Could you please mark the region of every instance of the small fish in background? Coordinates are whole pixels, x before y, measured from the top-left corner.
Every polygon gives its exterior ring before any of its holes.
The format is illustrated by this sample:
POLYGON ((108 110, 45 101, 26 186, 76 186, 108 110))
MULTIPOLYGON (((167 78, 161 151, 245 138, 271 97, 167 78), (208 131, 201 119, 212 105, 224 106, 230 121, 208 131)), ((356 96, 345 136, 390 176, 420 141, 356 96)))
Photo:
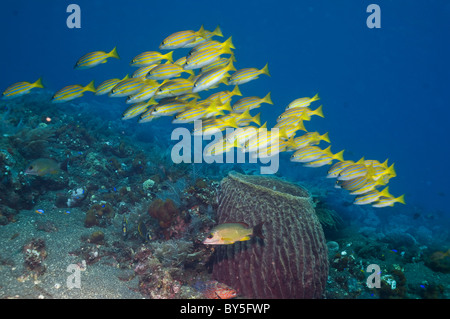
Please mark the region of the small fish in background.
POLYGON ((115 47, 108 53, 103 51, 99 51, 91 52, 86 54, 78 60, 74 67, 74 69, 85 69, 92 68, 100 64, 106 63, 108 58, 112 57, 113 58, 120 59, 120 58, 117 52, 116 47, 115 47))
POLYGON ((44 158, 39 158, 30 163, 27 167, 24 173, 26 175, 40 176, 44 176, 48 174, 52 174, 53 175, 58 174, 61 170, 59 163, 52 159, 44 158))
POLYGON ((55 93, 52 98, 52 103, 61 103, 65 102, 70 101, 76 98, 82 97, 84 93, 88 91, 96 93, 95 84, 94 86, 94 81, 91 81, 88 85, 84 86, 84 87, 80 85, 70 85, 63 88, 55 93))
POLYGON ((32 83, 28 82, 18 82, 10 86, 2 93, 2 97, 6 99, 10 99, 25 95, 29 93, 34 88, 44 88, 41 77, 36 82, 32 83))
POLYGON ((236 298, 237 294, 236 290, 230 287, 225 284, 218 282, 214 280, 204 282, 198 281, 194 284, 194 288, 203 293, 205 298, 210 299, 227 299, 236 298))
POLYGON ((128 222, 126 218, 126 216, 123 217, 122 226, 122 235, 124 239, 127 238, 128 232, 128 222))
POLYGON ((146 241, 150 241, 152 238, 151 234, 150 233, 143 222, 141 221, 138 225, 138 231, 141 237, 146 241))
POLYGON ((203 244, 210 245, 225 245, 232 244, 238 241, 245 241, 249 240, 253 237, 256 236, 262 239, 264 239, 262 232, 262 227, 264 222, 260 223, 252 228, 247 224, 242 222, 236 223, 227 223, 221 224, 217 226, 212 229, 210 234, 203 242, 203 244))
POLYGON ((44 210, 40 209, 34 211, 39 214, 44 214, 44 210))

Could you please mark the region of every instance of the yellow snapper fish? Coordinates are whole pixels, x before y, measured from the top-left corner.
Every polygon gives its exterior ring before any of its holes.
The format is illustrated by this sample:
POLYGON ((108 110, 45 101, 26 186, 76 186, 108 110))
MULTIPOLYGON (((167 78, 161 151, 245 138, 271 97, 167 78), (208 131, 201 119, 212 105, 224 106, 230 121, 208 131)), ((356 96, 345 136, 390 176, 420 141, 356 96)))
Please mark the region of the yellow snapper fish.
POLYGON ((152 69, 160 65, 159 63, 155 63, 147 66, 143 66, 137 69, 132 75, 133 78, 145 78, 152 69))
POLYGON ((76 69, 86 69, 94 67, 100 64, 106 63, 108 58, 112 57, 113 58, 120 59, 120 58, 117 52, 116 47, 114 47, 109 53, 102 51, 97 51, 85 54, 85 55, 78 60, 74 67, 76 69))
POLYGON ((288 109, 281 114, 277 119, 277 123, 287 118, 295 117, 297 118, 301 118, 304 120, 309 121, 313 115, 316 115, 321 117, 324 118, 323 112, 322 109, 322 105, 317 108, 318 109, 312 110, 307 107, 301 108, 294 108, 288 109))
POLYGON ((217 114, 221 115, 225 114, 222 111, 218 110, 216 105, 212 104, 210 106, 206 107, 194 107, 176 115, 172 121, 172 123, 177 123, 181 124, 186 123, 190 123, 194 121, 202 118, 206 118, 208 114, 217 114))
POLYGON ((128 78, 116 84, 112 89, 109 94, 110 97, 123 97, 132 95, 138 93, 146 83, 146 81, 145 81, 140 78, 128 78))
POLYGON ((246 110, 251 110, 257 108, 259 108, 262 103, 265 103, 273 105, 273 103, 271 99, 271 93, 269 92, 265 97, 261 98, 257 97, 258 96, 245 97, 240 99, 234 103, 232 107, 235 112, 241 113, 245 111, 246 110))
POLYGON ((404 199, 404 195, 402 195, 396 198, 394 197, 380 197, 377 201, 372 204, 372 207, 377 207, 377 208, 390 206, 394 206, 395 202, 396 203, 406 204, 404 199))
POLYGON ((244 146, 247 142, 249 140, 253 137, 257 135, 259 129, 264 130, 262 129, 267 129, 267 122, 260 127, 251 126, 239 127, 237 128, 232 132, 226 135, 226 139, 231 143, 235 140, 237 140, 239 144, 239 145, 244 146))
POLYGON ((210 38, 215 35, 223 36, 219 27, 218 27, 212 32, 206 31, 203 26, 197 31, 189 30, 181 31, 174 33, 164 39, 160 45, 159 49, 171 50, 181 48, 185 48, 194 46, 203 41, 209 37, 210 38))
POLYGON ((14 98, 28 94, 33 88, 43 88, 42 80, 40 77, 36 82, 32 83, 28 82, 18 82, 9 86, 2 94, 2 97, 6 99, 14 98))
POLYGON ((337 178, 341 171, 345 169, 345 168, 355 164, 355 162, 350 160, 345 160, 347 161, 338 162, 336 163, 328 170, 326 178, 337 178))
POLYGON ((253 227, 249 227, 249 225, 240 221, 239 223, 227 223, 221 224, 213 228, 211 232, 207 238, 203 242, 203 244, 208 245, 226 245, 233 244, 239 241, 245 241, 249 240, 253 237, 258 237, 264 240, 262 225, 263 227, 264 222, 260 223, 253 227))
POLYGON ((234 55, 230 48, 227 46, 222 48, 218 49, 213 48, 201 51, 197 51, 188 57, 187 58, 185 63, 182 67, 186 70, 198 69, 210 64, 214 62, 219 59, 222 54, 229 54, 234 55))
POLYGON ((392 198, 393 196, 389 193, 388 186, 381 191, 373 190, 364 194, 357 196, 354 201, 353 204, 358 205, 363 205, 372 203, 378 200, 382 197, 392 198))
POLYGON ((112 89, 120 82, 125 80, 129 78, 128 74, 122 79, 120 79, 116 78, 107 80, 101 83, 96 89, 95 95, 104 95, 109 94, 112 89))
POLYGON ((298 150, 292 155, 290 160, 294 162, 298 162, 305 163, 313 161, 319 159, 322 155, 326 155, 333 156, 336 154, 332 154, 330 150, 331 149, 331 145, 326 148, 326 149, 322 150, 320 147, 314 146, 307 146, 298 150))
POLYGON ((337 180, 335 186, 335 188, 342 188, 346 190, 351 191, 359 189, 363 187, 369 180, 366 176, 362 176, 349 180, 341 181, 337 180))
MULTIPOLYGON (((277 122, 277 124, 273 127, 276 128, 282 129, 294 126, 303 125, 303 129, 304 128, 304 124, 303 123, 304 119, 303 116, 296 117, 292 116, 294 117, 285 118, 277 122)), ((306 131, 306 129, 303 130, 306 131)))
POLYGON ((155 115, 153 114, 154 106, 153 106, 146 111, 146 112, 141 115, 139 120, 138 123, 140 124, 150 122, 154 120, 155 119, 159 118, 161 116, 155 115))
POLYGON ((249 68, 241 69, 232 74, 229 80, 229 84, 232 85, 238 85, 243 84, 256 79, 260 76, 258 75, 264 74, 270 76, 270 74, 268 68, 268 63, 260 70, 259 70, 255 68, 249 68))
POLYGON ((140 54, 134 58, 133 59, 130 64, 135 67, 140 67, 152 65, 158 63, 162 60, 167 60, 171 62, 173 62, 173 51, 168 52, 170 53, 164 54, 159 53, 161 52, 153 51, 148 51, 140 54))
POLYGON ((286 108, 286 109, 297 108, 309 107, 311 103, 320 99, 318 94, 315 95, 315 96, 311 98, 309 97, 305 97, 296 99, 289 104, 286 108))
POLYGON ((190 79, 178 78, 173 78, 175 79, 166 80, 158 89, 155 94, 155 98, 159 98, 159 99, 178 96, 190 93, 192 92, 192 88, 194 84, 190 79))
POLYGON ((223 37, 223 35, 219 25, 218 25, 213 32, 205 29, 203 31, 203 35, 199 36, 197 36, 195 40, 185 45, 183 48, 192 48, 198 45, 199 44, 209 40, 211 40, 212 37, 217 36, 223 37))
POLYGON ((84 92, 90 91, 95 93, 96 91, 94 84, 94 81, 91 81, 88 85, 84 86, 84 87, 80 85, 70 85, 65 87, 54 94, 52 98, 52 103, 61 103, 69 101, 83 96, 84 92))
POLYGON ((295 138, 292 145, 292 149, 294 150, 298 150, 307 146, 309 146, 316 145, 320 143, 320 141, 324 141, 328 143, 330 143, 330 138, 329 140, 328 132, 322 135, 321 135, 317 132, 308 132, 303 135, 295 138))
POLYGON ((225 153, 226 153, 231 150, 231 149, 240 147, 237 140, 231 143, 229 142, 224 138, 220 138, 217 142, 211 143, 206 146, 204 153, 205 156, 215 155, 219 155, 225 153))
POLYGON ((129 107, 123 114, 122 120, 125 120, 133 118, 138 116, 146 112, 150 106, 157 104, 154 99, 150 99, 149 101, 137 103, 129 107))
POLYGON ((201 69, 201 73, 203 73, 215 68, 219 67, 223 67, 229 63, 231 59, 234 62, 236 62, 236 60, 233 53, 229 58, 221 57, 218 58, 218 59, 211 63, 202 67, 201 69))
POLYGON ((31 162, 27 167, 24 173, 26 175, 40 176, 44 176, 48 174, 58 174, 60 171, 60 166, 55 160, 47 158, 40 158, 31 162))
POLYGON ((170 116, 183 112, 188 109, 195 107, 197 101, 193 100, 188 102, 187 101, 179 100, 174 100, 169 102, 161 103, 157 104, 154 109, 152 115, 165 116, 170 116))
POLYGON ((199 92, 207 89, 223 81, 228 71, 236 70, 231 60, 225 67, 213 69, 205 73, 201 74, 199 78, 195 82, 192 89, 193 93, 199 92))
POLYGON ((186 70, 182 67, 176 64, 160 64, 155 67, 148 72, 146 76, 147 79, 160 80, 170 79, 173 78, 178 77, 184 72, 185 72, 191 75, 194 75, 194 71, 190 70, 186 70))
POLYGON ((207 99, 212 101, 217 100, 224 104, 230 102, 233 96, 242 96, 242 94, 240 91, 238 86, 235 86, 233 90, 231 91, 222 91, 211 94, 207 99))
POLYGON ((188 56, 192 55, 194 53, 199 51, 203 51, 211 49, 219 50, 225 47, 229 47, 231 49, 235 49, 230 36, 226 41, 222 42, 211 40, 206 40, 192 48, 188 54, 188 56))
POLYGON ((272 144, 268 145, 267 146, 267 147, 262 149, 258 151, 258 154, 254 153, 252 155, 253 158, 259 157, 260 158, 265 158, 273 156, 281 152, 287 151, 288 149, 292 145, 294 137, 292 135, 292 137, 288 139, 280 138, 272 144))
MULTIPOLYGON (((153 98, 160 85, 159 83, 155 81, 154 83, 148 82, 143 86, 141 88, 138 92, 133 94, 129 95, 126 101, 127 104, 131 104, 136 103, 143 102, 153 98)), ((149 80, 152 81, 154 80, 149 80)))
POLYGON ((278 143, 280 137, 287 137, 283 132, 279 130, 275 130, 271 131, 264 128, 260 128, 257 135, 252 136, 243 146, 242 151, 247 152, 253 152, 265 149, 272 144, 278 143))
POLYGON ((350 192, 351 195, 359 195, 367 193, 374 190, 379 186, 386 185, 386 184, 383 179, 375 180, 371 179, 373 178, 368 178, 364 184, 364 185, 350 192))
POLYGON ((303 164, 304 167, 309 167, 314 168, 332 164, 333 160, 344 161, 343 156, 344 150, 340 151, 340 152, 333 154, 331 152, 326 154, 321 155, 320 157, 312 161, 306 162, 308 163, 303 164))
POLYGON ((370 176, 374 174, 374 171, 372 167, 367 167, 363 164, 357 162, 357 163, 351 165, 345 168, 341 171, 337 177, 338 180, 341 181, 351 180, 358 177, 365 176, 370 176))

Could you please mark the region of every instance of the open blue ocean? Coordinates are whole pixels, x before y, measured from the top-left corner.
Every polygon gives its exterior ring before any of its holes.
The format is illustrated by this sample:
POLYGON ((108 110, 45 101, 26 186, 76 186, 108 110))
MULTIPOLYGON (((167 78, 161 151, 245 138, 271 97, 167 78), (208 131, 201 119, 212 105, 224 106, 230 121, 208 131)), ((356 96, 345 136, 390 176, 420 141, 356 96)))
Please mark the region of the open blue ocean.
MULTIPOLYGON (((450 214, 447 203, 450 196, 449 106, 450 70, 450 2, 443 0, 409 3, 402 1, 224 1, 106 1, 102 0, 52 1, 2 1, 0 28, 3 32, 0 63, 0 203, 0 298, 111 298, 216 299, 221 298, 448 299, 450 295, 450 214), (157 65, 195 57, 193 41, 223 43, 231 37, 232 47, 211 47, 203 50, 216 58, 180 76, 197 88, 206 81, 207 88, 185 98, 170 88, 168 98, 190 102, 177 112, 154 116, 143 122, 144 111, 164 105, 168 100, 158 96, 135 117, 122 120, 124 112, 135 104, 125 102, 135 91, 118 98, 87 91, 70 99, 58 101, 57 91, 74 84, 79 91, 94 79, 95 88, 108 79, 121 79, 139 69, 129 63, 142 52, 173 53, 173 58, 157 58, 157 65), (208 164, 201 155, 210 139, 190 137, 194 119, 190 114, 186 123, 171 123, 186 110, 207 108, 198 119, 215 127, 279 127, 286 135, 281 136, 274 174, 261 174, 265 161, 237 163, 236 154, 219 163, 208 164), (73 68, 86 53, 100 51, 107 55, 116 47, 119 59, 109 56, 104 63, 84 69, 73 68), (308 142, 317 156, 308 160, 294 141, 309 132, 328 133, 329 139, 308 142), (174 148, 181 141, 177 132, 187 132, 189 137, 188 164, 174 161, 174 148), (263 98, 270 92, 270 100, 253 106, 248 113, 236 112, 236 102, 245 97, 263 98), (332 178, 326 178, 336 163, 355 165, 363 173, 346 178, 343 168, 332 178), (33 87, 28 94, 7 93, 16 82, 34 83, 41 77, 43 87, 33 87), (204 68, 220 58, 228 58, 211 77, 217 81, 213 86, 207 81, 204 68), (190 30, 177 39, 186 41, 179 47, 160 48, 160 44, 178 32, 190 30), (229 105, 212 102, 211 94, 227 90, 229 105), (249 68, 248 82, 236 80, 238 71, 249 68), (273 253, 273 269, 262 261, 270 249, 273 253), (260 257, 261 261, 251 268, 253 284, 247 280, 249 265, 260 257), (298 98, 304 111, 293 112, 292 102, 298 98), (306 202, 291 187, 309 191, 306 202), (217 235, 220 241, 205 245, 205 239, 217 235), (288 126, 280 125, 280 116, 292 120, 288 126), (375 183, 369 190, 357 192, 370 182, 375 183), (359 177, 359 186, 348 185, 359 177), (313 112, 321 106, 324 115, 313 112), (317 159, 330 159, 324 165, 317 159), (308 266, 320 270, 310 273, 308 266)), ((139 85, 166 85, 172 79, 142 80, 139 85)), ((247 147, 226 141, 229 150, 239 152, 247 147)))

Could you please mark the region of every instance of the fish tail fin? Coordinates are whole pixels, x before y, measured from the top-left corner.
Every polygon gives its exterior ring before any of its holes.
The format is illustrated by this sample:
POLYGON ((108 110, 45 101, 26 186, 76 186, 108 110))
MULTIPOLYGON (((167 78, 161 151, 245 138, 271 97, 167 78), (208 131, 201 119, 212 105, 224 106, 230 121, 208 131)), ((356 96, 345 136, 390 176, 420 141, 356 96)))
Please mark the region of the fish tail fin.
POLYGON ((268 65, 268 63, 266 63, 266 65, 260 70, 261 74, 267 74, 265 75, 271 76, 269 72, 268 65))
POLYGON ((234 61, 230 60, 226 67, 228 71, 236 71, 236 69, 233 64, 233 62, 234 61))
POLYGON ((307 132, 307 131, 304 125, 303 121, 299 121, 297 125, 297 130, 299 130, 307 132))
POLYGON ((262 102, 273 105, 273 103, 271 97, 271 92, 269 92, 262 100, 262 102))
POLYGON ((311 99, 311 103, 312 102, 319 100, 320 98, 318 94, 318 93, 311 99))
POLYGON ((324 118, 323 112, 322 109, 323 106, 321 104, 317 109, 312 112, 312 114, 319 116, 323 118, 324 118))
POLYGON ((379 193, 380 195, 381 196, 390 198, 394 197, 389 193, 389 186, 387 186, 379 193))
POLYGON ((217 25, 217 26, 213 32, 212 33, 213 36, 218 36, 223 37, 223 35, 219 25, 217 25))
POLYGON ((260 117, 261 113, 259 113, 256 115, 252 118, 251 117, 251 121, 258 125, 259 126, 261 125, 260 121, 260 117))
POLYGON ((224 48, 228 51, 230 51, 235 48, 232 42, 231 41, 232 38, 231 37, 229 38, 225 41, 222 44, 222 48, 224 48))
POLYGON ((196 33, 197 35, 203 38, 206 38, 207 36, 207 34, 205 30, 203 25, 202 24, 200 28, 196 33))
POLYGON ((113 58, 120 59, 120 58, 117 52, 117 48, 115 46, 108 55, 113 58))
POLYGON ((96 89, 94 84, 94 80, 92 80, 89 84, 84 87, 84 91, 87 91, 96 92, 96 89))
POLYGON ((191 76, 195 76, 195 74, 194 70, 184 70, 184 72, 185 72, 191 75, 191 76))
POLYGON ((130 78, 128 74, 120 81, 123 81, 130 78))
POLYGON ((238 86, 237 84, 231 92, 232 95, 235 96, 242 96, 242 94, 238 86))
POLYGON ((404 198, 404 194, 402 195, 397 198, 396 199, 397 202, 404 204, 406 204, 404 198))
POLYGON ((173 51, 172 51, 168 52, 168 53, 164 55, 164 59, 165 58, 172 63, 173 63, 173 51))
POLYGON ((320 135, 320 139, 326 142, 330 143, 329 134, 327 131, 326 133, 321 136, 320 135))
POLYGON ((262 222, 253 227, 253 235, 262 239, 264 239, 265 238, 263 234, 263 228, 262 230, 263 224, 266 222, 262 222))
POLYGON ((42 78, 39 78, 35 83, 34 81, 33 86, 36 88, 44 88, 43 84, 42 83, 42 78))
POLYGON ((235 47, 232 42, 232 37, 230 36, 223 44, 227 46, 232 49, 235 49, 235 47))
POLYGON ((395 177, 397 176, 394 168, 394 164, 391 165, 391 166, 387 168, 388 173, 391 177, 395 177))
POLYGON ((233 111, 230 101, 227 101, 227 103, 223 104, 222 109, 227 111, 231 112, 233 111))
POLYGON ((343 149, 342 151, 341 151, 337 153, 332 156, 333 158, 341 162, 344 161, 343 155, 344 151, 343 149))

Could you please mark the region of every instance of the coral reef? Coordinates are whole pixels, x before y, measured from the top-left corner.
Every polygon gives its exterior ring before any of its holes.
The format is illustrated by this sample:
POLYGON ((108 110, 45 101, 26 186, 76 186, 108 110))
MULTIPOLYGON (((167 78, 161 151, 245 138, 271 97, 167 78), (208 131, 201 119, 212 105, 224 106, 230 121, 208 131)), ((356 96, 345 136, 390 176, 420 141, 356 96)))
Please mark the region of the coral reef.
POLYGON ((448 252, 439 251, 435 251, 432 253, 428 254, 426 258, 425 259, 425 265, 434 271, 436 271, 444 273, 450 273, 450 250, 446 251, 448 252))
POLYGON ((110 204, 105 202, 99 202, 101 203, 96 203, 92 205, 88 211, 87 210, 86 217, 84 223, 85 227, 91 227, 97 225, 104 227, 111 223, 112 218, 114 218, 115 214, 114 210, 110 204))
POLYGON ((213 269, 213 277, 217 280, 237 289, 239 293, 249 298, 322 298, 328 274, 328 266, 327 249, 323 231, 314 210, 309 193, 303 188, 274 177, 254 176, 248 176, 237 173, 230 173, 227 178, 223 179, 219 196, 218 219, 219 224, 227 222, 244 222, 252 226, 264 222, 264 242, 257 238, 248 241, 217 247, 217 254, 213 269))
POLYGON ((32 239, 29 243, 24 246, 22 252, 23 250, 25 264, 26 268, 30 271, 36 276, 40 276, 45 272, 46 268, 44 264, 44 260, 46 259, 47 255, 46 247, 44 239, 32 239))

